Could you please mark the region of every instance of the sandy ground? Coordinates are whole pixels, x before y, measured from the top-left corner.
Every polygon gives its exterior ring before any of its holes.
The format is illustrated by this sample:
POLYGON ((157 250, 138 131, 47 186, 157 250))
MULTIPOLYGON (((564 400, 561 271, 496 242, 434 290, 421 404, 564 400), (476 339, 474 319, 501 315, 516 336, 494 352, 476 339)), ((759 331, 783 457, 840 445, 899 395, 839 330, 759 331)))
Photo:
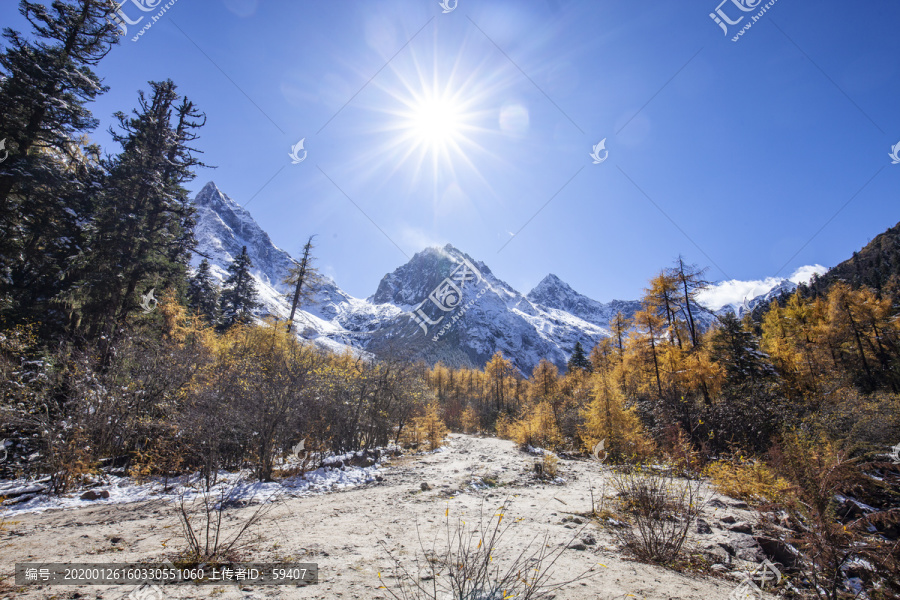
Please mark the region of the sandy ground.
MULTIPOLYGON (((613 536, 597 524, 574 525, 563 518, 590 513, 592 488, 596 499, 604 489, 605 470, 596 462, 584 460, 559 460, 559 474, 566 482, 542 483, 535 480, 532 468, 537 458, 517 450, 511 441, 452 434, 444 451, 395 460, 383 470, 383 481, 339 492, 286 500, 274 505, 241 557, 256 562, 293 561, 318 563, 320 583, 310 586, 164 586, 164 598, 297 598, 388 599, 393 597, 379 586, 378 572, 390 586, 391 563, 379 542, 412 568, 422 540, 428 546, 445 528, 448 509, 452 526, 458 517, 470 523, 483 511, 490 518, 504 501, 511 524, 502 551, 515 552, 537 535, 547 535, 552 548, 564 548, 554 570, 555 580, 567 580, 589 570, 591 577, 557 591, 556 600, 608 600, 626 598, 649 600, 726 600, 737 585, 735 580, 683 574, 626 559, 616 550, 613 536), (568 548, 576 535, 580 539, 589 533, 597 542, 580 550, 568 548), (478 485, 486 478, 497 481, 493 487, 478 485), (422 492, 423 481, 432 488, 422 492)), ((15 562, 119 562, 164 561, 185 547, 175 507, 171 503, 146 502, 16 515, 0 535, 0 574, 13 574, 15 562)), ((47 599, 55 598, 126 599, 135 588, 119 586, 30 586, 17 589, 9 577, 0 588, 0 598, 47 599)), ((256 509, 252 506, 228 510, 229 526, 236 526, 256 509)), ((140 600, 161 600, 148 592, 140 600)))

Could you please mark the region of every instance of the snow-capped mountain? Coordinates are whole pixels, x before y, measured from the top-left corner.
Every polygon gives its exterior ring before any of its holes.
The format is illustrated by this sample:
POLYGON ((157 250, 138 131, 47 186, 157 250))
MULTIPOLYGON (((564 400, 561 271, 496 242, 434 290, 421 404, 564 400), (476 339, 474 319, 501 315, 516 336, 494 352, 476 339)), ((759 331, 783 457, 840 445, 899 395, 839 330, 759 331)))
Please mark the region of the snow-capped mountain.
POLYGON ((528 300, 536 304, 555 309, 565 311, 583 320, 609 330, 609 321, 620 311, 626 319, 631 319, 636 311, 641 309, 641 303, 636 300, 625 301, 619 300, 614 300, 608 303, 602 303, 587 297, 577 292, 553 274, 549 274, 533 289, 527 295, 528 300))
MULTIPOLYGON (((312 303, 301 307, 294 319, 298 335, 335 350, 347 349, 356 353, 417 359, 451 365, 481 367, 499 350, 524 374, 529 374, 542 357, 563 368, 578 341, 588 350, 610 334, 609 321, 619 311, 628 319, 641 307, 638 300, 602 303, 582 295, 554 275, 549 275, 525 296, 494 275, 488 266, 449 244, 417 252, 410 261, 382 278, 375 293, 365 300, 346 294, 332 279, 324 277, 312 303)), ((227 276, 227 267, 246 245, 253 264, 252 272, 262 307, 259 316, 272 315, 285 320, 289 315, 288 286, 283 283, 295 259, 276 246, 245 209, 209 182, 195 198, 197 217, 195 232, 199 245, 193 263, 194 267, 206 256, 220 285, 227 276)), ((743 282, 724 282, 705 295, 694 319, 706 327, 716 319, 713 313, 731 310, 740 315, 745 303, 733 301, 743 282)), ((778 280, 746 303, 750 307, 794 285, 790 280, 778 280)))
POLYGON ((803 266, 796 271, 788 278, 771 277, 761 280, 742 281, 738 280, 729 280, 716 283, 700 293, 698 300, 707 308, 719 315, 731 312, 739 317, 761 305, 769 304, 773 300, 785 295, 790 295, 795 291, 800 283, 808 283, 814 275, 821 275, 827 272, 827 268, 820 265, 803 266))

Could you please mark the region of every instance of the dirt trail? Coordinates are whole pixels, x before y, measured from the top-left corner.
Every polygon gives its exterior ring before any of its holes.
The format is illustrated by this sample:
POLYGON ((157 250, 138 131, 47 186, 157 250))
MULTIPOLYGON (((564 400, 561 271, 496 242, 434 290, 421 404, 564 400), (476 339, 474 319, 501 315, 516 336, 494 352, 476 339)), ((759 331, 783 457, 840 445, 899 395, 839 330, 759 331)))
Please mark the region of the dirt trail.
MULTIPOLYGON (((274 508, 256 532, 259 536, 245 554, 256 563, 283 560, 318 562, 320 584, 305 587, 261 586, 165 586, 165 598, 296 598, 376 600, 392 598, 380 585, 377 573, 388 574, 390 563, 378 542, 382 542, 411 567, 421 539, 429 543, 443 528, 447 509, 451 518, 476 519, 482 508, 489 517, 506 500, 508 517, 515 521, 505 536, 504 550, 515 552, 536 535, 548 534, 551 545, 569 545, 581 527, 561 519, 591 511, 590 481, 596 498, 604 491, 604 471, 596 462, 560 459, 559 474, 566 483, 537 483, 533 475, 534 457, 517 450, 511 441, 452 434, 442 452, 395 460, 383 468, 383 481, 330 494, 288 499, 274 508), (427 483, 431 489, 422 492, 421 483, 427 483)), ((174 505, 146 502, 123 505, 108 505, 15 516, 8 530, 0 533, 0 573, 12 574, 15 562, 117 562, 160 561, 184 547, 174 505)), ((624 559, 615 548, 611 535, 589 522, 579 537, 590 534, 596 543, 584 546, 584 550, 566 549, 554 571, 557 579, 568 579, 593 567, 593 577, 557 592, 556 600, 610 600, 628 597, 649 600, 725 600, 737 585, 733 581, 686 575, 624 559)), ((112 599, 126 597, 131 587, 52 587, 19 589, 4 587, 0 598, 48 599, 78 597, 112 599)), ((228 510, 230 523, 237 523, 255 508, 249 507, 228 510)))

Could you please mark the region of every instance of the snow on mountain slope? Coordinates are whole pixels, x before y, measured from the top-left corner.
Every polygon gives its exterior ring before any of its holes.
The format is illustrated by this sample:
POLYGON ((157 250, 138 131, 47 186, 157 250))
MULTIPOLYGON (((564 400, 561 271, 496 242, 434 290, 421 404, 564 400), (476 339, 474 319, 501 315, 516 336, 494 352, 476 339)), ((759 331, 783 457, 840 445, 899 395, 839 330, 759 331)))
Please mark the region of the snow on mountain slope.
POLYGON ((493 274, 487 266, 448 244, 442 248, 428 248, 418 253, 406 264, 385 276, 370 301, 377 303, 389 303, 403 308, 407 313, 373 336, 366 348, 376 353, 402 348, 404 352, 431 362, 443 361, 448 364, 481 366, 500 350, 523 374, 529 374, 542 357, 563 368, 578 340, 588 349, 610 334, 608 330, 563 311, 536 305, 493 274), (457 281, 458 291, 445 282, 453 280, 461 267, 470 275, 457 281), (443 304, 435 290, 450 291, 443 304), (412 315, 421 310, 420 323, 412 315))
MULTIPOLYGON (((194 201, 196 212, 195 236, 199 245, 191 263, 195 268, 204 257, 208 259, 212 273, 220 287, 227 276, 227 268, 245 245, 254 266, 251 271, 262 307, 257 316, 271 315, 284 320, 290 315, 290 304, 285 295, 291 291, 289 286, 283 283, 295 261, 287 252, 275 246, 266 232, 262 230, 249 213, 235 201, 219 190, 211 181, 198 194, 194 201)), ((331 278, 324 277, 313 304, 306 310, 300 310, 295 317, 296 326, 300 334, 334 350, 357 347, 349 336, 355 332, 344 327, 345 322, 352 326, 361 320, 363 324, 376 323, 387 313, 395 315, 403 312, 393 307, 378 307, 352 297, 339 288, 331 278)))
POLYGON ((820 265, 811 265, 798 268, 791 277, 785 279, 781 278, 770 277, 763 280, 752 280, 748 281, 732 280, 715 283, 701 293, 698 299, 704 306, 718 314, 730 312, 740 317, 760 304, 768 304, 783 293, 789 295, 793 293, 800 283, 808 283, 812 276, 824 274, 828 269, 820 265))
MULTIPOLYGON (((610 335, 609 320, 619 311, 629 320, 642 305, 637 300, 602 303, 578 293, 552 273, 524 296, 493 274, 488 266, 450 245, 417 252, 410 261, 384 276, 374 294, 366 299, 351 297, 329 278, 324 279, 312 302, 300 309, 294 319, 298 335, 332 349, 424 360, 432 364, 441 361, 448 365, 481 367, 499 350, 526 376, 543 357, 563 368, 578 341, 587 349, 610 335)), ((220 286, 227 276, 227 267, 246 245, 253 264, 252 272, 263 307, 257 316, 273 315, 285 320, 289 315, 288 287, 283 282, 295 260, 273 244, 249 213, 210 182, 199 192, 195 200, 197 219, 195 234, 199 244, 192 264, 196 266, 205 255, 220 286)), ((746 302, 750 308, 784 291, 793 291, 797 282, 773 279, 762 282, 721 282, 702 293, 694 318, 704 329, 716 320, 715 312, 732 311, 742 315, 746 293, 756 294, 746 302)), ((818 272, 819 266, 800 269, 792 279, 818 272)))
POLYGON ((553 274, 549 274, 533 289, 528 293, 527 297, 532 303, 567 312, 583 320, 609 330, 609 322, 617 312, 622 312, 626 319, 630 319, 641 306, 639 300, 628 301, 614 300, 605 304, 587 297, 577 292, 553 274))

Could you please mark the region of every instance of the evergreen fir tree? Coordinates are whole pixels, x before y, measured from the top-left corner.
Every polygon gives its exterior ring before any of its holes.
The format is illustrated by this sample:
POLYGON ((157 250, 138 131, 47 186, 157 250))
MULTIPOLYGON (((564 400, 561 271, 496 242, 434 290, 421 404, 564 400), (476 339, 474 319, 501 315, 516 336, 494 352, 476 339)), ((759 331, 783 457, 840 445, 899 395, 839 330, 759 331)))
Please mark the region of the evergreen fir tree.
POLYGON ((755 383, 774 374, 774 369, 766 355, 760 350, 759 339, 752 331, 748 331, 733 314, 729 313, 720 318, 721 327, 714 332, 712 339, 712 358, 726 369, 727 386, 731 388, 737 388, 746 383, 755 383))
POLYGON ((116 28, 105 19, 112 8, 108 0, 56 0, 50 4, 25 0, 19 2, 19 11, 32 27, 32 40, 11 29, 4 29, 6 47, 0 54, 0 133, 9 155, 0 169, 0 308, 14 319, 27 319, 39 322, 44 332, 62 325, 65 314, 60 308, 72 309, 65 292, 73 284, 71 268, 86 249, 87 228, 100 175, 99 148, 89 145, 84 134, 98 125, 85 105, 107 90, 92 69, 117 41, 116 28))
POLYGON ((89 336, 110 335, 139 305, 140 294, 150 288, 184 290, 188 265, 195 242, 193 237, 194 209, 182 184, 194 178, 193 167, 204 165, 194 157, 190 142, 198 138, 194 131, 205 123, 205 118, 188 99, 179 96, 172 81, 150 82, 152 91, 149 97, 139 92, 139 108, 129 117, 122 113, 116 113, 121 131, 111 131, 114 140, 122 145, 122 153, 104 162, 107 173, 94 221, 91 253, 83 265, 83 279, 80 291, 83 298, 85 327, 89 336))
POLYGON ((572 355, 567 364, 568 370, 572 371, 575 369, 579 369, 583 371, 592 372, 593 368, 591 362, 587 357, 579 340, 575 345, 572 355))
POLYGON ((204 258, 200 263, 197 273, 189 279, 188 290, 188 305, 196 314, 204 316, 210 324, 214 324, 218 321, 219 313, 219 292, 212 278, 208 261, 204 258))
POLYGON ((253 265, 244 245, 241 253, 228 267, 229 276, 224 283, 225 289, 221 292, 220 302, 222 317, 222 326, 226 328, 238 323, 248 323, 252 317, 252 311, 260 306, 256 299, 256 290, 250 272, 253 265))

